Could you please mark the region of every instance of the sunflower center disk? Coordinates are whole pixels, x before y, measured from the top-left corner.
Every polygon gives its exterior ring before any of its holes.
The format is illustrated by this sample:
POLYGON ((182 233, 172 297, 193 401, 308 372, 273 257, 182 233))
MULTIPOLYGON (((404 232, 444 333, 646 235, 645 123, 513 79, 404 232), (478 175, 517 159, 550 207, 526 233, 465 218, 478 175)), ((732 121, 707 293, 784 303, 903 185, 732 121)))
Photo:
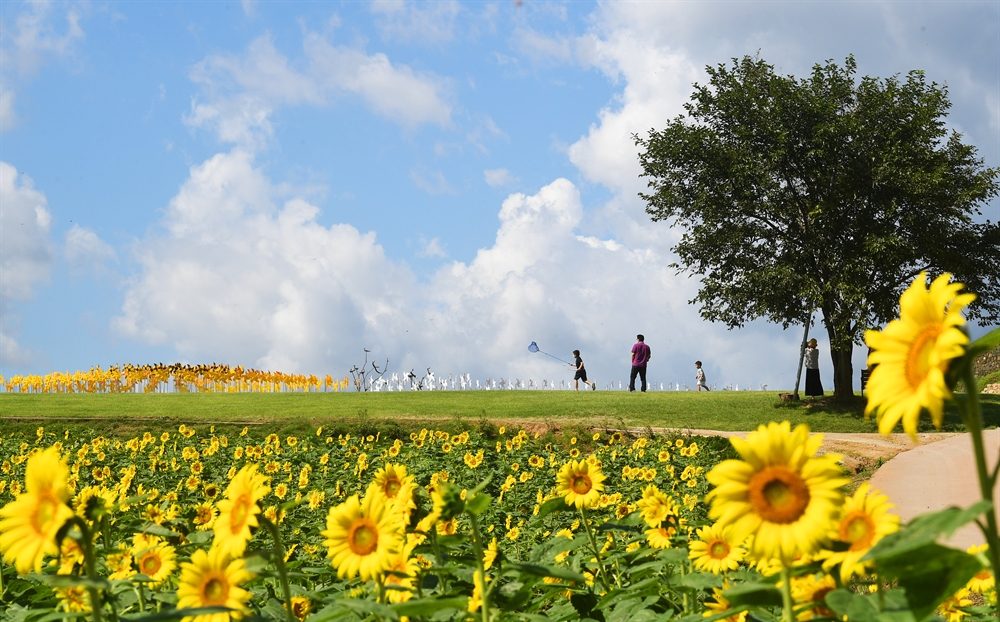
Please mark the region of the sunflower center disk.
POLYGON ((577 494, 585 495, 591 490, 592 486, 589 476, 582 474, 572 476, 570 488, 577 494))
POLYGON ((914 340, 907 358, 905 370, 906 378, 911 387, 918 387, 925 379, 931 366, 931 355, 941 331, 941 326, 928 326, 914 340))
POLYGON ((354 553, 360 555, 368 555, 375 551, 378 545, 378 533, 377 526, 367 519, 362 519, 351 526, 348 538, 349 546, 354 553))
POLYGON ((708 548, 709 556, 715 559, 724 559, 730 554, 730 547, 725 541, 717 540, 711 543, 708 548))
POLYGON ((810 496, 808 488, 801 476, 784 465, 765 467, 750 478, 748 489, 749 501, 754 510, 763 520, 773 523, 786 524, 797 521, 804 513, 810 501, 810 496))
POLYGON ((839 536, 842 542, 851 542, 850 550, 855 551, 862 550, 871 546, 875 533, 875 526, 871 517, 862 512, 852 512, 842 521, 839 536))
POLYGON ((392 498, 396 496, 402 486, 398 480, 390 480, 386 482, 385 489, 386 496, 392 498))
POLYGON ((32 523, 37 533, 46 533, 48 530, 57 513, 59 502, 49 494, 39 499, 37 510, 32 517, 32 523))
POLYGON ((223 581, 216 577, 212 577, 204 584, 203 593, 203 600, 206 605, 210 605, 225 604, 228 590, 228 585, 223 581))
POLYGON ((232 507, 230 525, 234 534, 240 532, 246 523, 250 512, 250 506, 251 502, 247 494, 236 499, 232 507))
POLYGON ((149 555, 144 557, 140 565, 142 572, 148 576, 153 576, 159 571, 162 564, 157 556, 153 555, 149 555))

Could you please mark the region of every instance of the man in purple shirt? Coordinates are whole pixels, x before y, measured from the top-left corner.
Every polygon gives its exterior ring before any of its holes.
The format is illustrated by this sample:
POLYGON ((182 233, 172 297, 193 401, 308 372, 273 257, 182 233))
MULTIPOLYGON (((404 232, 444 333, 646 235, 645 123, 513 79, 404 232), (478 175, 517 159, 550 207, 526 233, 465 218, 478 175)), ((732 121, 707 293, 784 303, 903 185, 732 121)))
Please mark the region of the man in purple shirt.
POLYGON ((644 344, 644 336, 641 334, 637 334, 637 341, 634 345, 631 352, 632 359, 632 363, 629 387, 630 392, 635 392, 635 381, 637 374, 640 378, 641 382, 641 391, 645 392, 647 387, 646 380, 646 372, 647 364, 651 356, 651 351, 648 345, 644 344))

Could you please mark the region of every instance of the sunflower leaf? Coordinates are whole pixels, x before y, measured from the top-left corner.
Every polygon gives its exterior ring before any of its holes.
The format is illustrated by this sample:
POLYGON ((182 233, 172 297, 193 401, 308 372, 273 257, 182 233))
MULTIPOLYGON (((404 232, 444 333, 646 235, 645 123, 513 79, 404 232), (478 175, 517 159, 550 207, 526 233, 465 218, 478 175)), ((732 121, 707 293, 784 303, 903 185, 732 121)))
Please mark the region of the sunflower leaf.
POLYGON ((705 590, 715 587, 715 588, 722 587, 723 583, 721 578, 715 574, 703 573, 692 573, 684 576, 681 580, 681 585, 698 591, 705 590))
POLYGON ((480 515, 488 509, 493 499, 489 494, 481 493, 471 497, 469 501, 466 502, 465 509, 471 514, 476 516, 480 515))
POLYGON ((399 616, 407 616, 426 615, 448 609, 464 610, 467 608, 468 598, 464 596, 459 597, 416 599, 411 600, 398 604, 392 606, 392 608, 399 616))
POLYGON ((729 602, 732 607, 743 606, 782 606, 783 602, 781 593, 775 586, 761 583, 748 583, 733 587, 723 593, 723 597, 729 602))
POLYGON ((176 609, 164 612, 147 615, 131 617, 121 616, 119 619, 123 622, 167 622, 173 620, 179 620, 187 616, 208 615, 218 613, 230 613, 232 609, 222 606, 208 606, 208 607, 176 609))
POLYGON ((940 538, 948 538, 959 528, 967 524, 991 509, 992 505, 988 501, 982 500, 965 509, 950 507, 940 511, 921 515, 915 518, 901 530, 885 537, 866 554, 861 561, 879 561, 907 553, 933 543, 940 538))
POLYGON ((512 570, 520 572, 524 574, 545 577, 550 577, 577 582, 581 584, 585 583, 586 579, 582 574, 564 568, 531 564, 507 564, 504 570, 512 570))
POLYGON ((883 557, 878 560, 878 577, 889 580, 897 580, 900 587, 905 588, 907 604, 917 620, 922 620, 931 614, 942 602, 961 588, 983 567, 978 558, 962 551, 931 543, 919 548, 908 550, 892 557, 883 557))
POLYGON ((564 511, 573 511, 575 507, 566 504, 564 498, 560 496, 549 500, 542 504, 537 515, 536 520, 539 520, 552 513, 564 511))

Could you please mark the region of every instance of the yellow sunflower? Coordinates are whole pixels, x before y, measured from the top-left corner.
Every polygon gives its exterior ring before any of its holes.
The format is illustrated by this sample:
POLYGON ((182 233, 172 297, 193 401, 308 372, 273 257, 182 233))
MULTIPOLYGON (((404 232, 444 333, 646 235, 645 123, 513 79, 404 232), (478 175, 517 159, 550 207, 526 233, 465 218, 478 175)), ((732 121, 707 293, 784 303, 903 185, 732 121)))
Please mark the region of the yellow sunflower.
POLYGON ((823 567, 828 573, 835 565, 840 564, 840 578, 843 583, 847 583, 853 574, 864 575, 866 567, 872 564, 858 562, 869 551, 871 547, 887 535, 899 531, 899 517, 888 511, 895 506, 889 502, 888 497, 878 491, 872 491, 869 482, 859 487, 855 494, 846 500, 842 510, 841 517, 830 534, 830 540, 838 540, 849 545, 848 550, 835 552, 824 550, 816 556, 824 559, 823 567))
POLYGON ((674 505, 669 497, 658 489, 655 485, 649 485, 644 490, 642 499, 635 504, 640 511, 644 520, 649 526, 654 528, 659 526, 670 514, 674 513, 674 505))
POLYGON ((410 513, 416 506, 413 500, 413 492, 415 485, 415 477, 408 474, 405 465, 387 464, 382 468, 376 471, 373 482, 384 496, 395 504, 395 510, 404 515, 404 519, 408 524, 410 513))
POLYGON ((822 435, 809 436, 808 426, 800 425, 792 432, 787 421, 780 424, 772 422, 747 435, 746 440, 734 437, 729 440, 743 459, 722 461, 705 476, 715 487, 706 497, 712 504, 709 514, 721 528, 733 524, 733 538, 738 541, 754 536, 749 548, 752 555, 759 560, 777 558, 787 565, 793 561, 797 553, 812 554, 827 537, 835 516, 844 499, 839 489, 848 482, 838 463, 840 456, 836 454, 815 455, 822 442, 822 435))
MULTIPOLYGON (((494 564, 499 552, 498 547, 498 542, 496 537, 494 537, 484 550, 484 569, 488 570, 494 564)), ((570 534, 570 539, 572 539, 572 534, 570 534)))
POLYGON ((830 618, 836 618, 834 612, 827 607, 825 598, 828 594, 837 588, 834 578, 829 574, 821 576, 812 574, 803 576, 791 578, 791 586, 792 596, 797 609, 805 605, 812 604, 812 606, 800 612, 797 616, 799 620, 810 620, 815 617, 830 618))
POLYGON ((676 534, 676 527, 671 523, 647 530, 646 531, 647 541, 650 547, 656 549, 665 549, 672 547, 672 539, 676 534))
POLYGON ((709 571, 715 574, 736 569, 745 556, 745 551, 731 536, 733 526, 721 527, 714 525, 696 531, 699 539, 689 542, 689 557, 697 568, 709 571))
POLYGON ((55 588, 54 590, 60 602, 58 607, 67 612, 87 612, 91 611, 90 596, 88 591, 85 587, 79 586, 74 586, 65 588, 55 588))
POLYGON ((181 565, 180 583, 177 592, 178 600, 177 609, 219 606, 227 607, 235 611, 186 617, 181 622, 230 622, 230 617, 237 619, 250 612, 245 605, 252 595, 239 586, 253 577, 246 569, 243 558, 232 559, 222 548, 214 546, 207 552, 200 549, 195 551, 190 560, 181 565))
POLYGON ((144 574, 151 579, 150 586, 155 588, 162 584, 173 572, 176 568, 174 547, 162 544, 135 554, 134 562, 140 573, 144 574))
POLYGON ((957 592, 946 599, 938 608, 936 612, 947 622, 960 622, 967 614, 959 608, 972 606, 973 602, 967 598, 970 591, 966 588, 962 588, 957 592))
POLYGON ((390 603, 400 603, 412 599, 416 576, 419 571, 419 566, 415 558, 410 557, 415 543, 404 546, 401 551, 390 555, 389 567, 385 570, 384 585, 389 588, 386 593, 390 603))
POLYGON ((291 599, 292 611, 296 618, 302 622, 305 620, 312 608, 312 604, 309 598, 302 596, 293 596, 291 599))
MULTIPOLYGON (((707 610, 703 613, 703 617, 710 617, 727 612, 731 609, 731 605, 727 599, 723 596, 724 592, 732 587, 729 581, 725 580, 723 584, 723 588, 712 588, 714 601, 716 602, 705 601, 704 605, 707 610)), ((745 622, 748 615, 746 611, 742 611, 724 619, 720 622, 745 622)))
POLYGON ((212 528, 218 515, 218 509, 209 501, 205 501, 194 506, 195 513, 192 521, 198 531, 206 531, 212 528))
POLYGON ((597 503, 604 489, 603 483, 606 478, 601 471, 599 466, 592 465, 586 461, 578 461, 572 460, 562 466, 557 476, 557 493, 565 498, 565 502, 569 505, 574 505, 578 508, 589 508, 597 503))
POLYGON ((267 477, 257 473, 257 464, 252 464, 243 467, 235 476, 227 487, 226 498, 218 503, 219 514, 213 525, 215 540, 214 544, 233 557, 238 557, 244 552, 247 542, 251 537, 251 527, 259 526, 258 515, 261 511, 258 501, 269 493, 270 487, 266 485, 267 477))
POLYGON ((65 522, 74 515, 67 503, 71 495, 67 482, 69 469, 56 448, 51 447, 30 457, 27 462, 25 476, 25 492, 0 509, 0 552, 6 562, 14 564, 19 574, 24 575, 31 571, 40 572, 43 558, 46 554, 55 555, 59 552, 55 539, 56 534, 65 522))
POLYGON ((376 485, 370 485, 364 498, 360 500, 357 495, 350 496, 342 505, 330 508, 327 520, 327 529, 320 533, 327 538, 324 543, 340 578, 351 578, 359 574, 362 581, 367 581, 382 573, 389 567, 391 555, 400 549, 404 526, 398 514, 392 511, 392 507, 376 485))
MULTIPOLYGON (((995 579, 987 563, 985 567, 977 573, 968 583, 966 587, 972 592, 982 594, 986 594, 995 588, 995 579)), ((967 552, 974 555, 988 551, 988 545, 984 544, 978 546, 974 545, 968 548, 967 552)))
POLYGON ((926 288, 926 274, 922 272, 900 298, 900 319, 890 322, 883 331, 866 331, 865 340, 872 351, 868 359, 869 366, 875 366, 867 384, 869 395, 865 414, 877 413, 880 434, 888 434, 902 418, 904 431, 915 439, 921 409, 927 409, 935 426, 940 429, 943 419, 943 402, 952 395, 945 381, 944 375, 951 360, 963 355, 969 340, 962 327, 965 323, 961 310, 976 298, 974 294, 958 294, 963 287, 962 283, 949 283, 951 275, 946 273, 937 278, 926 288))

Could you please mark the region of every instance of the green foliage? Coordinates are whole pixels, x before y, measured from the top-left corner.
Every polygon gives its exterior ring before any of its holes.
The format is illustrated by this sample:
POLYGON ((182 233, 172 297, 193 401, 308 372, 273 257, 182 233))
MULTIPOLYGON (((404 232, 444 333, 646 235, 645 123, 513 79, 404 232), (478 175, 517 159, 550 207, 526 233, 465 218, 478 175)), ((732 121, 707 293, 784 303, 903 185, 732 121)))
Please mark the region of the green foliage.
POLYGON ((640 160, 651 191, 643 196, 652 219, 672 221, 685 232, 676 247, 680 268, 701 277, 701 288, 695 299, 704 318, 737 328, 758 317, 785 325, 804 323, 813 309, 821 309, 834 357, 836 396, 851 395, 850 351, 867 329, 895 319, 899 295, 920 271, 949 272, 979 295, 968 314, 987 324, 1000 320, 1000 224, 974 222, 972 216, 1000 191, 1000 169, 985 167, 974 146, 963 144, 959 133, 946 131, 945 116, 950 104, 946 87, 928 82, 921 70, 885 79, 855 77, 856 62, 849 56, 842 67, 831 61, 815 65, 809 77, 780 76, 763 59, 746 57, 708 69, 709 84, 696 86, 685 115, 669 121, 666 128, 634 139, 643 149, 640 160))

